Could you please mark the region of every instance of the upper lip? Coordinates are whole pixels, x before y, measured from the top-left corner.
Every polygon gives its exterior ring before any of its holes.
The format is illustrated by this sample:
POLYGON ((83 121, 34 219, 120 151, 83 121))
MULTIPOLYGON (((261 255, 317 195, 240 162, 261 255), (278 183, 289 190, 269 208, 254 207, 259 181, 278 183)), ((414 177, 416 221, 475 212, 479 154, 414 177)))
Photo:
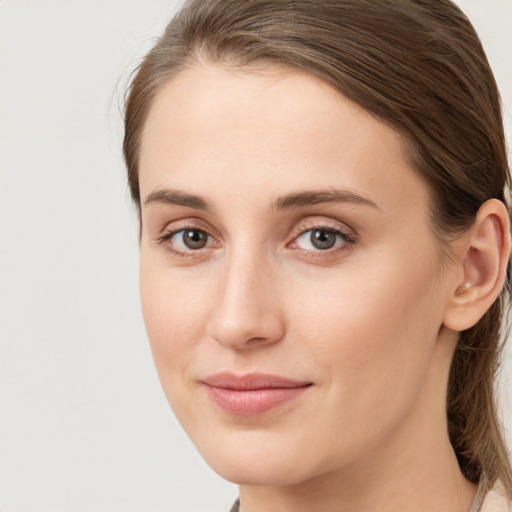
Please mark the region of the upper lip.
POLYGON ((229 372, 224 372, 205 377, 202 382, 210 386, 219 388, 237 390, 241 391, 248 390, 303 387, 313 384, 310 382, 296 380, 276 375, 257 373, 256 372, 239 375, 229 372))

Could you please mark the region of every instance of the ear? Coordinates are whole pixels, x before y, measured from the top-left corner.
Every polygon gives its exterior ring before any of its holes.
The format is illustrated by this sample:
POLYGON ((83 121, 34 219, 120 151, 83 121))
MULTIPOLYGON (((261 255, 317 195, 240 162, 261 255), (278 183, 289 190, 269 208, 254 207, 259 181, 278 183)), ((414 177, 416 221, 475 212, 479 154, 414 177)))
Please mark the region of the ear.
POLYGON ((492 199, 487 201, 480 207, 475 220, 471 227, 456 244, 457 259, 454 284, 450 291, 449 302, 445 310, 444 325, 448 328, 455 331, 462 331, 470 328, 478 322, 498 297, 504 285, 511 246, 509 215, 506 207, 500 200, 492 199))

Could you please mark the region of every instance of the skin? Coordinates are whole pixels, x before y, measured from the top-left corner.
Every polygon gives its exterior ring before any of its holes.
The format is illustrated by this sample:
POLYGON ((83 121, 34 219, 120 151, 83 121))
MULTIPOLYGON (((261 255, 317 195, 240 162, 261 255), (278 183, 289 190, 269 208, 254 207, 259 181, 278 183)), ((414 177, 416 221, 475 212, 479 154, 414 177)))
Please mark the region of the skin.
MULTIPOLYGON (((262 71, 236 70, 201 64, 181 72, 158 93, 143 129, 140 162, 141 214, 140 283, 143 312, 158 373, 170 405, 206 461, 222 476, 239 484, 243 512, 366 511, 467 512, 476 488, 462 477, 447 435, 445 399, 449 368, 459 329, 475 319, 467 314, 469 297, 490 274, 476 250, 467 258, 474 230, 456 242, 452 264, 445 263, 429 222, 430 197, 428 187, 407 160, 400 135, 314 77, 304 73, 275 68, 262 71), (298 397, 261 415, 246 417, 225 413, 209 398, 201 379, 221 371, 270 373, 313 384, 298 397), (314 204, 279 200, 295 193, 344 191, 336 200, 314 204), (308 237, 314 229, 327 229, 335 238, 335 246, 324 251, 314 247, 308 237), (200 231, 208 242, 202 249, 187 248, 183 229, 200 231), (459 291, 469 273, 475 286, 473 291, 459 291)), ((484 216, 479 234, 495 240, 505 254, 502 224, 484 220, 501 216, 495 203, 484 216)), ((489 251, 488 261, 502 268, 489 251)), ((500 269, 494 289, 499 291, 500 269)))

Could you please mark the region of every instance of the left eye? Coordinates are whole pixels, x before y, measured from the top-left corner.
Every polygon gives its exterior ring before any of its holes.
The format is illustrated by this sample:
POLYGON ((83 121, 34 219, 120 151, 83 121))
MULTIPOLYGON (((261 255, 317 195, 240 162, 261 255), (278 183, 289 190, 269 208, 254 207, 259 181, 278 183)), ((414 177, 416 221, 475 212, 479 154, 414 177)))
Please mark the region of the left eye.
POLYGON ((321 228, 304 231, 296 240, 296 245, 300 248, 306 250, 317 250, 324 251, 335 247, 341 245, 347 241, 345 236, 339 231, 321 228))
POLYGON ((210 236, 204 231, 196 229, 184 229, 174 233, 170 239, 171 243, 175 246, 182 250, 198 250, 203 248, 207 246, 210 241, 210 236))

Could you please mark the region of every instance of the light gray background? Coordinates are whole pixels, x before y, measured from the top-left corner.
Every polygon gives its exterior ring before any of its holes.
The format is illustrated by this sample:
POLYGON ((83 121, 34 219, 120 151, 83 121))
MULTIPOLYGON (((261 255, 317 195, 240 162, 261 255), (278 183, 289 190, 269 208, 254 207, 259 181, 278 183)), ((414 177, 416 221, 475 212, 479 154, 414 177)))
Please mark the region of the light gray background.
MULTIPOLYGON (((4 512, 81 511, 170 511, 191 512, 228 510, 237 493, 236 487, 221 480, 203 462, 171 414, 156 377, 139 309, 137 282, 137 224, 126 187, 120 148, 122 133, 118 104, 129 72, 158 35, 180 2, 169 0, 0 0, 0 230, 1 234, 0 385, 0 507, 4 512)), ((512 0, 459 0, 482 36, 505 101, 507 124, 511 127, 512 95, 512 0)), ((512 370, 510 355, 506 357, 502 398, 507 426, 512 429, 512 393, 506 389, 512 370)))

